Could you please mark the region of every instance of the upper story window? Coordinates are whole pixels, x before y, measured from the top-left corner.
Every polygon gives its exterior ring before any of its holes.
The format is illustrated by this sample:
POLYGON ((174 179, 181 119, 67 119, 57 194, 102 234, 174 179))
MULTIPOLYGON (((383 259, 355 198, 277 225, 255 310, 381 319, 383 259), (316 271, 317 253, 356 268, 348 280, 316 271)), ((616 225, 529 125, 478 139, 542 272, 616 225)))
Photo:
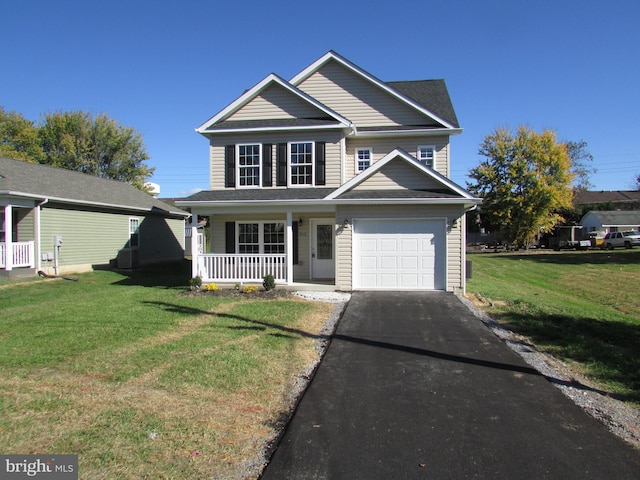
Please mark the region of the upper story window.
POLYGON ((356 173, 361 172, 367 169, 371 165, 372 153, 372 148, 357 148, 356 151, 356 173))
POLYGON ((420 162, 431 168, 434 168, 435 152, 435 146, 431 145, 424 146, 419 146, 417 152, 417 157, 420 162))
POLYGON ((306 185, 313 186, 314 142, 301 142, 299 143, 289 143, 289 150, 290 180, 289 184, 293 186, 300 185, 306 185))
POLYGON ((260 187, 261 146, 260 144, 241 144, 237 146, 237 164, 238 172, 237 174, 239 187, 253 186, 260 187))

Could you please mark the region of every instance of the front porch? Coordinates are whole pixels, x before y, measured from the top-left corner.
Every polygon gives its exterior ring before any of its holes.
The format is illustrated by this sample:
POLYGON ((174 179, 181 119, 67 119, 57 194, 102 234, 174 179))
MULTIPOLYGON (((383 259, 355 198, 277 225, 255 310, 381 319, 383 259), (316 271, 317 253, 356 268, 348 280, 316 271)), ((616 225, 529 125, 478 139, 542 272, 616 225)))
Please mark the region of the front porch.
POLYGON ((0 241, 0 270, 2 270, 2 276, 6 277, 11 276, 17 276, 22 273, 26 274, 30 274, 34 273, 35 265, 35 241, 19 242, 10 242, 8 243, 0 241))

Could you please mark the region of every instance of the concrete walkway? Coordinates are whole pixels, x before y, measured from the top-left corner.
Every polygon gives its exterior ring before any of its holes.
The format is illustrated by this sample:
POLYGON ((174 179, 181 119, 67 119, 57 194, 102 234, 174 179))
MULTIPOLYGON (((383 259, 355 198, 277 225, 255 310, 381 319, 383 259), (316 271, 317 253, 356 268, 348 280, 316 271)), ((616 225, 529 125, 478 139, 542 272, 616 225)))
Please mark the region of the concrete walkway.
POLYGON ((352 297, 329 348, 268 466, 260 477, 265 480, 324 479, 563 479, 640 479, 640 452, 613 435, 600 423, 585 413, 499 340, 452 294, 441 292, 356 292, 352 297))

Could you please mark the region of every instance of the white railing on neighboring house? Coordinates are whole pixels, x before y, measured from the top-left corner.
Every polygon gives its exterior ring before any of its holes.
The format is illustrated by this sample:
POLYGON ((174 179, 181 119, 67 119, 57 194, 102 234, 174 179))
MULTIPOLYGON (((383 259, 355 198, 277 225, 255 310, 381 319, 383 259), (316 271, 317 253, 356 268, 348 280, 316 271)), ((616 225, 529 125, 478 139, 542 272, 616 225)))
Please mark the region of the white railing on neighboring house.
MULTIPOLYGON (((14 242, 11 244, 13 253, 12 258, 11 267, 24 267, 33 268, 35 267, 34 258, 34 241, 28 241, 26 242, 14 242)), ((5 242, 0 242, 0 268, 7 269, 6 254, 7 250, 5 242)))
POLYGON ((285 254, 216 254, 206 253, 198 255, 198 270, 203 282, 262 282, 264 277, 269 274, 273 276, 275 281, 287 282, 287 262, 285 254))

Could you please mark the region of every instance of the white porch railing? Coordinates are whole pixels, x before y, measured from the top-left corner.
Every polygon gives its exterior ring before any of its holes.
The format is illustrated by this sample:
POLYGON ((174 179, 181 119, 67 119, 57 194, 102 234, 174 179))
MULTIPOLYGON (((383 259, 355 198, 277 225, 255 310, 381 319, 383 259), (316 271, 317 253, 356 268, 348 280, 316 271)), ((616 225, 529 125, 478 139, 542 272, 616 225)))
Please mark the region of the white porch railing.
MULTIPOLYGON (((14 242, 11 244, 13 253, 12 258, 11 267, 24 267, 33 268, 35 267, 34 258, 34 241, 28 241, 26 242, 14 242)), ((0 242, 0 268, 7 269, 6 254, 7 250, 5 242, 0 242)))
POLYGON ((262 282, 267 273, 272 275, 276 281, 287 282, 287 263, 285 254, 216 254, 206 253, 198 255, 198 270, 203 282, 262 282))

